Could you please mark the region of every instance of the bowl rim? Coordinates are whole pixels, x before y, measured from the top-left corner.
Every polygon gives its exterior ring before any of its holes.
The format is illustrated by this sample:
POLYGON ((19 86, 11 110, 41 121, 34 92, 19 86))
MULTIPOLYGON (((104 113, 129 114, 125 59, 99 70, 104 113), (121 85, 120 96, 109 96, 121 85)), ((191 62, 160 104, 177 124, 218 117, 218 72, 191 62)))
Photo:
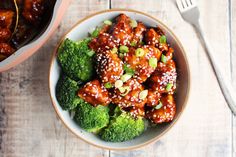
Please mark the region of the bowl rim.
POLYGON ((45 29, 39 36, 35 38, 31 41, 25 45, 24 45, 18 49, 11 55, 2 61, 0 63, 0 72, 2 72, 10 69, 16 66, 24 61, 37 52, 37 50, 41 48, 42 46, 49 38, 55 31, 59 24, 65 12, 69 5, 72 0, 64 0, 66 1, 60 0, 56 0, 56 1, 53 8, 52 15, 52 16, 45 29))
POLYGON ((113 9, 108 9, 93 13, 81 19, 63 35, 54 49, 51 57, 49 69, 48 81, 48 85, 51 102, 53 107, 56 112, 57 115, 62 122, 65 127, 77 137, 83 141, 96 147, 109 150, 123 151, 126 150, 132 150, 140 148, 152 143, 153 143, 158 140, 164 135, 175 125, 185 109, 186 108, 189 97, 191 77, 190 76, 190 72, 188 60, 186 56, 186 52, 183 47, 181 43, 175 34, 162 22, 156 18, 148 14, 141 11, 130 9, 119 9, 115 8, 113 9), (140 14, 141 14, 148 17, 161 24, 167 31, 171 33, 173 37, 177 42, 182 52, 184 59, 186 62, 186 66, 188 74, 187 76, 189 81, 188 80, 187 89, 187 94, 184 101, 181 111, 179 113, 172 122, 169 127, 160 134, 153 138, 140 144, 133 146, 117 148, 113 148, 105 146, 102 146, 95 143, 89 141, 74 132, 67 123, 63 121, 62 117, 59 110, 58 111, 56 103, 52 97, 51 88, 50 89, 51 80, 50 82, 52 67, 53 63, 57 60, 55 60, 57 52, 57 51, 60 45, 67 35, 83 22, 90 18, 100 14, 112 12, 118 12, 116 11, 125 12, 123 11, 130 12, 140 14))

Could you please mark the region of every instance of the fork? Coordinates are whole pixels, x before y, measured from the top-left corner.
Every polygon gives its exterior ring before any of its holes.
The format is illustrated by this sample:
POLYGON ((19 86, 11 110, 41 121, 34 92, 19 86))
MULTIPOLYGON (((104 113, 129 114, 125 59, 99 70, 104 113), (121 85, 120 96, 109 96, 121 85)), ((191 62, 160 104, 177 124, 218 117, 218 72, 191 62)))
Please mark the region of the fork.
POLYGON ((206 52, 211 64, 219 84, 222 92, 227 103, 232 112, 236 115, 236 94, 232 87, 232 86, 229 82, 229 80, 226 80, 222 74, 216 61, 214 57, 213 52, 208 41, 203 32, 202 29, 201 25, 199 21, 200 13, 196 3, 195 0, 176 0, 177 5, 182 16, 184 20, 188 22, 193 25, 198 32, 200 37, 202 40, 204 44, 206 52))

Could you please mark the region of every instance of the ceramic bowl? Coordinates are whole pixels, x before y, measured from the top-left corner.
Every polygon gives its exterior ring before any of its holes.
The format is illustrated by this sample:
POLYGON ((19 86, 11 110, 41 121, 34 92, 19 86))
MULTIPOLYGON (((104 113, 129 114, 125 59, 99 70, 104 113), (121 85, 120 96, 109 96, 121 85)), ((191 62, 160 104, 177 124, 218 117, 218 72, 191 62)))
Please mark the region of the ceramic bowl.
POLYGON ((47 26, 39 36, 38 36, 29 43, 19 49, 13 54, 4 60, 0 62, 0 72, 7 70, 17 65, 25 60, 37 51, 47 40, 57 27, 62 19, 63 16, 70 3, 71 0, 57 0, 54 6, 54 8, 52 16, 50 21, 47 26))
POLYGON ((103 141, 97 136, 91 133, 87 132, 81 128, 71 119, 69 113, 61 108, 56 98, 55 94, 55 90, 58 79, 60 75, 61 71, 60 67, 57 61, 57 51, 58 45, 53 54, 50 67, 49 74, 49 86, 50 94, 53 106, 57 114, 62 121, 68 129, 78 137, 83 140, 89 143, 102 148, 114 150, 119 150, 132 149, 140 147, 150 143, 159 139, 163 135, 167 133, 170 129, 177 121, 182 113, 186 105, 188 97, 190 85, 190 75, 189 68, 185 52, 180 42, 170 29, 157 19, 150 16, 144 13, 138 11, 130 10, 122 10, 109 10, 100 12, 89 16, 85 18, 80 21, 72 28, 69 31, 61 40, 62 42, 65 38, 69 38, 75 41, 87 37, 88 31, 93 29, 99 24, 108 19, 112 19, 119 15, 120 13, 124 13, 130 17, 139 21, 141 21, 147 26, 157 27, 157 25, 163 30, 167 37, 167 39, 170 44, 175 50, 174 57, 177 67, 178 76, 177 80, 178 84, 176 98, 177 110, 176 115, 173 121, 169 123, 159 125, 159 126, 154 128, 150 128, 141 135, 132 140, 124 142, 115 143, 103 141))

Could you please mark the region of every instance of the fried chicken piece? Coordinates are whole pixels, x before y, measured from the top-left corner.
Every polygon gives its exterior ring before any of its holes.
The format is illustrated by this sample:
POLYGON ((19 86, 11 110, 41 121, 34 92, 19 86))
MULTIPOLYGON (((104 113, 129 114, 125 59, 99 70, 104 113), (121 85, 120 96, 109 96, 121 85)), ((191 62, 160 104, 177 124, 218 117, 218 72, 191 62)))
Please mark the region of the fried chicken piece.
POLYGON ((0 43, 0 61, 4 60, 6 58, 12 54, 14 53, 15 49, 11 47, 8 43, 0 43))
POLYGON ((8 42, 10 39, 12 34, 10 30, 11 29, 3 28, 1 29, 0 27, 0 42, 8 42))
POLYGON ((93 105, 94 106, 100 105, 104 105, 104 106, 109 104, 111 100, 110 99, 108 95, 108 92, 106 88, 97 80, 93 80, 85 84, 78 92, 78 96, 87 102, 93 105))
POLYGON ((140 108, 135 106, 130 109, 132 110, 129 110, 129 112, 132 116, 136 118, 137 117, 139 116, 144 117, 145 116, 145 112, 144 107, 140 107, 140 108))
POLYGON ((101 31, 100 29, 99 34, 108 33, 111 27, 111 25, 107 25, 105 24, 101 27, 101 31))
POLYGON ((132 33, 133 35, 132 30, 133 32, 131 25, 130 26, 131 19, 124 14, 120 14, 116 19, 116 21, 113 28, 112 27, 111 33, 115 40, 121 45, 129 45, 132 39, 132 33))
POLYGON ((24 6, 22 14, 27 21, 31 23, 36 25, 39 24, 42 18, 42 16, 44 12, 45 8, 44 4, 44 0, 24 0, 24 6))
POLYGON ((172 121, 175 115, 176 111, 176 106, 173 95, 167 94, 169 95, 166 95, 162 96, 161 100, 162 106, 160 109, 151 108, 153 109, 147 111, 146 113, 146 117, 152 121, 153 123, 157 124, 165 122, 169 122, 172 121))
POLYGON ((89 47, 93 50, 97 52, 102 52, 113 48, 117 46, 118 45, 112 36, 106 33, 100 33, 98 37, 91 40, 89 44, 89 47))
POLYGON ((144 34, 145 30, 146 32, 146 27, 145 26, 142 22, 138 22, 138 23, 137 27, 134 28, 133 39, 132 38, 132 43, 137 45, 138 44, 142 41, 144 34))
POLYGON ((160 62, 158 64, 157 68, 150 78, 149 77, 148 83, 149 87, 156 91, 157 91, 160 93, 166 93, 173 94, 176 88, 176 81, 177 75, 175 63, 172 59, 172 55, 173 51, 172 52, 170 48, 170 51, 166 53, 166 57, 167 59, 166 63, 160 62))
POLYGON ((13 21, 14 13, 13 11, 9 10, 0 10, 0 28, 6 28, 10 29, 13 21))
POLYGON ((115 105, 116 104, 122 108, 133 107, 142 108, 145 104, 147 100, 147 98, 140 99, 140 91, 141 93, 144 89, 143 85, 139 83, 136 79, 129 79, 128 81, 124 83, 122 87, 124 90, 125 91, 121 91, 121 89, 116 88, 112 94, 112 101, 115 105))
POLYGON ((115 83, 116 80, 120 79, 120 78, 123 73, 123 63, 116 53, 112 53, 112 52, 108 50, 106 51, 101 53, 97 53, 96 56, 97 66, 96 67, 96 71, 99 77, 103 84, 108 82, 112 84, 115 83))
POLYGON ((132 69, 135 70, 135 74, 134 78, 135 78, 141 83, 145 82, 148 77, 155 71, 155 68, 149 65, 149 59, 151 58, 155 58, 158 60, 160 59, 161 53, 158 49, 153 46, 147 45, 145 45, 138 49, 142 49, 142 50, 144 54, 141 56, 137 56, 135 50, 136 52, 136 49, 132 47, 131 47, 129 51, 124 57, 124 61, 128 64, 129 64, 132 69))
POLYGON ((146 44, 148 45, 152 45, 153 46, 158 47, 159 42, 161 35, 157 33, 154 29, 155 28, 150 28, 150 29, 146 31, 144 39, 146 44))
POLYGON ((5 55, 8 56, 10 55, 15 51, 14 48, 13 48, 7 43, 0 43, 0 53, 5 55))
POLYGON ((147 103, 146 102, 147 106, 154 107, 159 104, 159 101, 161 97, 161 94, 157 91, 150 89, 148 90, 147 103))

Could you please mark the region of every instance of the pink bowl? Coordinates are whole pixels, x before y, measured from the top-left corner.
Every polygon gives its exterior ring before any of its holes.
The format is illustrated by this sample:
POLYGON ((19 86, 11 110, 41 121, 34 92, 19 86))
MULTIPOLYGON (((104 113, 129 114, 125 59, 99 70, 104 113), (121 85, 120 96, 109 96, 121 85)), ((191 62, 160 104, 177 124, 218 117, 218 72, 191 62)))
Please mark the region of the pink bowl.
POLYGON ((35 40, 24 46, 18 50, 13 54, 6 59, 0 62, 0 72, 7 70, 17 65, 25 60, 37 51, 49 38, 58 26, 63 16, 71 1, 72 0, 57 0, 55 4, 54 9, 51 20, 49 23, 49 24, 43 33, 35 40))

